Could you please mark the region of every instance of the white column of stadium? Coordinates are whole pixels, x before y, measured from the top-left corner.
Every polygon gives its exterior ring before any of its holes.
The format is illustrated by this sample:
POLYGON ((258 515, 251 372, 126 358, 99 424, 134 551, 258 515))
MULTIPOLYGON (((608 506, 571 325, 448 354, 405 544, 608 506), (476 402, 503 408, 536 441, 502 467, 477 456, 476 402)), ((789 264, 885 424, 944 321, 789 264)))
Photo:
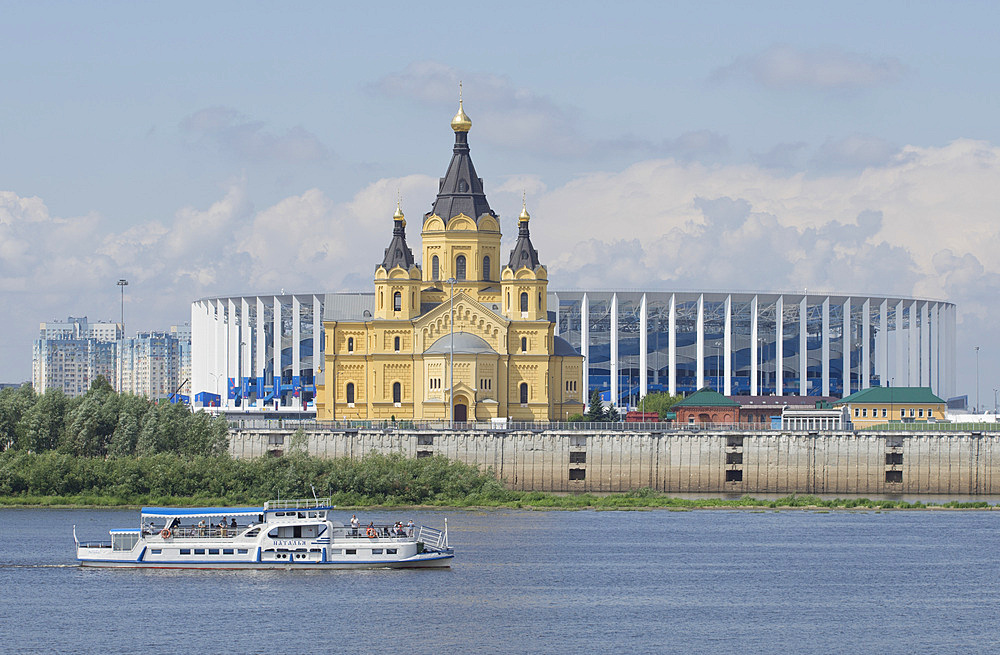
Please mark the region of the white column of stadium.
POLYGON ((829 297, 824 297, 822 305, 822 321, 821 325, 822 339, 821 354, 822 396, 830 396, 830 370, 829 366, 830 350, 830 344, 829 340, 830 328, 829 297))
POLYGON ((215 382, 214 393, 220 395, 220 407, 224 404, 226 383, 225 377, 226 373, 226 329, 227 325, 225 316, 226 312, 224 302, 221 298, 216 301, 215 315, 216 341, 216 364, 214 368, 215 374, 215 382))
POLYGON ((870 329, 871 325, 871 311, 870 298, 866 298, 862 306, 862 343, 863 343, 861 355, 861 377, 859 390, 869 388, 871 385, 870 369, 871 371, 871 347, 870 343, 871 335, 870 329))
POLYGON ((851 394, 851 357, 853 349, 851 326, 851 300, 849 296, 845 301, 843 307, 842 353, 842 398, 851 394))
POLYGON ((784 335, 784 306, 783 295, 779 295, 776 301, 775 308, 775 346, 776 350, 775 355, 775 378, 776 382, 775 395, 780 396, 784 395, 783 380, 784 368, 783 364, 784 360, 784 351, 783 347, 784 335))
POLYGON ((886 387, 889 385, 890 370, 889 366, 888 325, 888 300, 884 298, 880 304, 879 315, 879 329, 877 339, 877 349, 876 372, 879 376, 881 386, 886 387))
POLYGON ((921 328, 920 332, 921 336, 921 386, 927 387, 931 386, 931 351, 930 308, 929 303, 923 302, 921 309, 921 328))
POLYGON ((808 377, 807 332, 808 296, 804 294, 799 306, 799 365, 798 369, 799 381, 799 395, 804 396, 808 396, 808 377))
POLYGON ((724 365, 724 384, 723 391, 724 395, 731 395, 732 365, 731 355, 732 347, 732 298, 731 294, 727 296, 725 303, 725 317, 723 347, 724 365))
POLYGON ((612 294, 611 307, 610 364, 610 401, 612 405, 619 406, 618 369, 618 325, 617 294, 612 294))
POLYGON ((227 359, 226 374, 227 379, 225 401, 224 406, 229 407, 234 406, 234 400, 229 398, 229 379, 234 379, 238 384, 239 370, 239 320, 237 315, 236 302, 233 298, 228 299, 227 332, 228 337, 226 359, 227 359))
MULTIPOLYGON (((256 299, 256 356, 255 369, 257 377, 264 377, 266 368, 266 335, 264 299, 259 296, 256 299)), ((263 396, 258 399, 258 404, 262 404, 263 396)), ((259 390, 266 396, 264 389, 259 390)))
POLYGON ((696 388, 700 390, 704 387, 704 294, 699 294, 697 305, 696 334, 696 388))
POLYGON ((292 342, 291 346, 292 364, 292 371, 293 381, 297 379, 301 381, 300 377, 301 373, 300 345, 301 341, 301 315, 300 302, 297 296, 292 295, 292 342))
POLYGON ((913 300, 909 305, 908 342, 909 353, 908 386, 919 386, 920 376, 920 339, 918 319, 919 315, 917 301, 913 300))
POLYGON ((590 402, 589 381, 589 302, 587 294, 584 292, 581 302, 581 335, 580 339, 581 349, 581 354, 583 357, 583 388, 585 396, 585 406, 589 409, 590 402))
POLYGON ((908 386, 905 375, 905 356, 903 306, 902 300, 897 302, 895 312, 895 327, 894 332, 896 357, 895 355, 894 375, 895 381, 891 382, 893 386, 908 386))
POLYGON ((275 400, 280 397, 280 386, 282 373, 281 362, 281 302, 279 296, 273 297, 273 317, 272 340, 272 363, 273 379, 272 390, 277 385, 275 400))
MULTIPOLYGON (((243 387, 243 380, 252 376, 253 364, 251 360, 251 329, 249 317, 249 303, 247 297, 242 297, 241 302, 239 342, 240 340, 240 376, 239 383, 241 390, 243 387)), ((246 398, 244 398, 241 403, 246 406, 246 398)))
POLYGON ((639 398, 644 397, 647 393, 648 386, 647 373, 648 360, 647 353, 648 345, 647 322, 647 300, 645 292, 641 297, 640 312, 639 353, 639 398))
POLYGON ((760 345, 758 341, 758 298, 755 294, 751 301, 751 307, 750 311, 751 315, 750 352, 750 395, 754 396, 758 395, 758 373, 759 367, 758 354, 760 350, 760 345))
POLYGON ((676 395, 677 391, 676 364, 676 294, 671 294, 669 307, 668 330, 668 390, 670 395, 676 395))

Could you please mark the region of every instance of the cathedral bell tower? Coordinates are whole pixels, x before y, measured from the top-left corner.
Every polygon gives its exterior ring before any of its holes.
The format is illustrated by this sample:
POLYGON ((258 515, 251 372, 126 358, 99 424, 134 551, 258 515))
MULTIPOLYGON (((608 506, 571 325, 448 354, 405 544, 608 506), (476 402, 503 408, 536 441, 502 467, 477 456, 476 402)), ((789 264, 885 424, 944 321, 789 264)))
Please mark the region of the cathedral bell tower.
POLYGON ((439 189, 431 211, 424 215, 421 235, 424 288, 429 291, 428 300, 441 301, 445 296, 437 291, 447 292, 445 281, 451 278, 456 280, 455 291, 467 293, 491 304, 498 303, 500 271, 500 242, 501 238, 499 218, 490 207, 485 194, 482 179, 478 177, 470 155, 468 136, 472 123, 466 114, 460 98, 459 110, 450 123, 455 136, 452 157, 445 176, 440 178, 439 189))
POLYGON ((537 252, 532 245, 529 232, 529 224, 530 216, 523 201, 522 211, 518 219, 519 228, 517 241, 510 254, 508 263, 501 272, 501 290, 504 315, 515 321, 531 321, 548 320, 546 301, 547 297, 547 270, 539 261, 537 252))
POLYGON ((407 246, 405 235, 406 220, 397 201, 397 208, 393 218, 393 237, 385 252, 383 260, 376 268, 374 277, 376 300, 374 316, 378 319, 412 319, 420 314, 421 296, 421 270, 415 263, 411 249, 407 246))

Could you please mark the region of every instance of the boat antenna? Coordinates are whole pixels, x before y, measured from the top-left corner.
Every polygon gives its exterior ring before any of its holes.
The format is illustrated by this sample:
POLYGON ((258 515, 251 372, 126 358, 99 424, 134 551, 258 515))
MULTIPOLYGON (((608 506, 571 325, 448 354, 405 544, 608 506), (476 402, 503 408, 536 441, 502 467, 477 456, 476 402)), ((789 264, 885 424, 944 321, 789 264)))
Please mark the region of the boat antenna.
POLYGON ((314 497, 314 500, 318 502, 318 498, 316 494, 314 485, 310 485, 311 490, 314 497))

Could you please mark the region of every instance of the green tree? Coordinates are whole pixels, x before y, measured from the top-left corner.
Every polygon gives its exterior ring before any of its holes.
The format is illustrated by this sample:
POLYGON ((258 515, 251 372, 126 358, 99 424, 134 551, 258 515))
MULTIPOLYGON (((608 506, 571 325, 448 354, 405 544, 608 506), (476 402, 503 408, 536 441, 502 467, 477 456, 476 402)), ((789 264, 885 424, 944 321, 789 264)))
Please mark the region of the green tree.
POLYGON ((294 455, 308 455, 308 437, 302 427, 299 427, 291 436, 290 434, 288 453, 294 455))
POLYGON ((100 376, 77 406, 68 412, 66 419, 67 426, 60 446, 67 452, 80 456, 104 456, 118 422, 118 396, 100 376))
POLYGON ((18 388, 11 388, 0 390, 0 452, 15 447, 17 441, 17 426, 23 415, 36 403, 36 395, 31 385, 24 385, 18 388))
POLYGON ((36 402, 23 414, 17 425, 18 448, 35 452, 42 452, 56 448, 64 430, 66 413, 69 405, 67 398, 60 389, 51 389, 37 398, 36 402))
POLYGON ((643 412, 657 412, 661 420, 665 418, 667 412, 670 411, 674 404, 682 400, 682 396, 678 395, 671 395, 667 393, 649 393, 640 400, 639 406, 643 412))
POLYGON ((603 422, 607 420, 607 416, 602 402, 600 398, 600 394, 598 390, 594 389, 590 396, 589 407, 585 417, 587 422, 603 422))
POLYGON ((605 420, 609 422, 620 422, 622 419, 620 412, 617 406, 612 404, 607 408, 605 420))

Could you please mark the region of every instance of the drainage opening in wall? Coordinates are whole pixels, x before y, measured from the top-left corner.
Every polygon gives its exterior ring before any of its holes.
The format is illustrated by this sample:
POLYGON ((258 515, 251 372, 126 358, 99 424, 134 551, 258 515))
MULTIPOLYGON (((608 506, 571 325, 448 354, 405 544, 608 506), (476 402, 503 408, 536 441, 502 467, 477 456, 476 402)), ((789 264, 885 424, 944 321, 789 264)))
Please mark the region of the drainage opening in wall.
POLYGON ((416 453, 416 457, 419 458, 423 458, 432 457, 433 453, 430 451, 422 450, 418 450, 416 453))
POLYGON ((885 465, 902 465, 903 461, 903 453, 885 453, 885 465))
POLYGON ((727 447, 742 447, 744 438, 741 436, 727 436, 727 447))
POLYGON ((569 462, 573 464, 586 464, 586 452, 569 452, 569 462))
POLYGON ((726 470, 726 482, 741 482, 743 479, 743 470, 726 470))
POLYGON ((586 469, 575 468, 571 468, 569 471, 569 480, 586 480, 586 469))
POLYGON ((743 454, 740 452, 726 452, 726 464, 743 464, 743 454))
POLYGON ((902 471, 896 470, 889 470, 885 472, 885 483, 902 483, 903 479, 902 471))

